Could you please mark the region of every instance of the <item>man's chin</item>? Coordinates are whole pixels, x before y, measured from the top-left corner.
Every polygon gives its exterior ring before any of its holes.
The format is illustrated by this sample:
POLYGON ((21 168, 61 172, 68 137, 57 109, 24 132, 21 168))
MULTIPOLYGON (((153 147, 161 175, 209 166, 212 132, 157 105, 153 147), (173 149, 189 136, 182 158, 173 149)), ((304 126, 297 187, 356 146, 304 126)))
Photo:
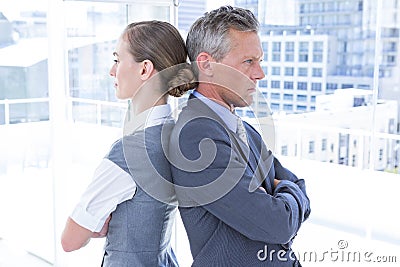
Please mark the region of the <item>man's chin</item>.
POLYGON ((235 106, 238 108, 242 108, 246 107, 251 106, 251 105, 253 102, 253 100, 249 100, 245 101, 242 101, 235 106))
POLYGON ((245 103, 245 106, 251 106, 252 105, 254 101, 254 97, 253 96, 249 97, 244 103, 245 103))

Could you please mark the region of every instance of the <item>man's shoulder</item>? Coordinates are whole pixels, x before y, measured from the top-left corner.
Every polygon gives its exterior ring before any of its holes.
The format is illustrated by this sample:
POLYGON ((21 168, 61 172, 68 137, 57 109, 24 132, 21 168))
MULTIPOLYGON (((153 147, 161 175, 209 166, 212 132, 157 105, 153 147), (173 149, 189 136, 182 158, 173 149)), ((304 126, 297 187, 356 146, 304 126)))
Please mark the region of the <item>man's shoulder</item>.
POLYGON ((203 114, 187 113, 183 111, 179 116, 175 126, 172 131, 172 135, 177 135, 181 138, 186 138, 196 136, 204 138, 212 138, 216 136, 229 136, 229 131, 226 125, 222 121, 217 118, 203 114))

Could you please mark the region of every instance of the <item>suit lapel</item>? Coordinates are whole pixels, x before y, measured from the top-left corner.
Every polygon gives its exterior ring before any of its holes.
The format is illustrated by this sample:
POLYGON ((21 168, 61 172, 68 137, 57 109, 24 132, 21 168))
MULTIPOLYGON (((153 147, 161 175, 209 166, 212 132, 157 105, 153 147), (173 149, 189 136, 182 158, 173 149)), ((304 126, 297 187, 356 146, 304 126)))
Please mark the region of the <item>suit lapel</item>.
POLYGON ((235 147, 244 164, 248 166, 254 174, 250 182, 249 191, 253 192, 262 185, 264 180, 268 177, 268 179, 265 183, 265 188, 268 193, 272 194, 272 186, 275 173, 273 169, 273 156, 271 152, 266 149, 266 147, 258 148, 253 139, 253 135, 249 133, 248 128, 252 128, 245 123, 245 127, 248 134, 249 146, 240 141, 238 136, 230 130, 228 128, 226 124, 218 114, 217 114, 201 100, 191 94, 189 97, 186 108, 192 112, 191 116, 200 117, 206 117, 217 121, 223 125, 229 134, 233 147, 235 147))
POLYGON ((253 134, 249 134, 249 144, 251 153, 250 154, 250 159, 249 163, 254 174, 249 187, 250 192, 254 192, 258 188, 264 185, 264 187, 268 193, 272 194, 272 188, 273 181, 275 174, 273 166, 273 158, 272 152, 267 150, 263 145, 261 148, 258 148, 253 138, 253 134))

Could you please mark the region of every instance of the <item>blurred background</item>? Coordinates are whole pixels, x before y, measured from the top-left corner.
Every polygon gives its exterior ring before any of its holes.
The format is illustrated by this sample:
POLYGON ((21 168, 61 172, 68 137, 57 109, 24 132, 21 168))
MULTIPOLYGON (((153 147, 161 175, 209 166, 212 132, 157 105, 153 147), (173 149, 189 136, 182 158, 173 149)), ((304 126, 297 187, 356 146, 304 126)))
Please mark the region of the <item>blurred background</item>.
MULTIPOLYGON (((311 199, 312 214, 295 239, 294 246, 305 266, 327 266, 334 265, 363 266, 363 261, 323 258, 323 252, 372 252, 370 267, 385 262, 385 266, 397 266, 400 261, 400 216, 398 211, 400 180, 399 170, 400 154, 399 115, 400 91, 400 4, 398 0, 244 0, 223 1, 207 0, 104 0, 100 1, 46 0, 0 0, 0 267, 19 266, 100 266, 104 239, 92 240, 85 248, 73 253, 62 252, 60 238, 65 221, 92 177, 94 170, 113 142, 121 136, 127 103, 116 99, 112 79, 108 73, 113 61, 112 56, 118 37, 129 22, 153 19, 169 21, 176 26, 184 38, 194 20, 208 10, 227 4, 243 7, 253 11, 261 23, 260 36, 264 52, 263 69, 267 77, 259 82, 254 105, 238 110, 239 114, 261 131, 266 142, 285 166, 306 180, 308 193, 311 199)), ((178 216, 173 236, 173 245, 182 266, 190 266, 192 260, 184 228, 178 216)), ((178 110, 186 100, 185 96, 170 103, 178 110)))

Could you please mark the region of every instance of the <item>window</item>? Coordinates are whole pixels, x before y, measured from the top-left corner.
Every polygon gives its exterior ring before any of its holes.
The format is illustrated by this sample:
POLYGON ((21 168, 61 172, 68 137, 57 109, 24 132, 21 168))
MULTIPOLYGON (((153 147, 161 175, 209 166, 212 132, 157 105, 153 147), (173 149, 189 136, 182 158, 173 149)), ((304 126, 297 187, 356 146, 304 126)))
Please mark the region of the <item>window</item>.
POLYGON ((285 51, 288 52, 294 52, 294 42, 285 42, 285 51))
POLYGON ((273 42, 272 45, 272 52, 280 52, 281 50, 281 42, 273 42))
POLYGON ((300 13, 304 13, 305 11, 305 4, 301 4, 300 7, 300 13))
POLYGON ((284 84, 284 89, 293 89, 293 82, 287 81, 285 81, 284 84))
POLYGON ((272 42, 272 61, 276 62, 277 61, 281 61, 280 56, 281 58, 281 42, 272 42))
POLYGON ((288 62, 293 62, 294 60, 294 54, 290 54, 286 53, 285 56, 285 61, 288 62))
POLYGON ((271 110, 274 111, 279 111, 280 109, 280 104, 278 103, 271 103, 271 110))
POLYGON ((274 75, 280 75, 280 67, 272 67, 271 74, 274 75))
POLYGON ((322 69, 320 68, 312 68, 312 76, 315 77, 322 77, 322 69))
POLYGON ((388 65, 395 65, 396 61, 396 57, 392 55, 390 55, 386 57, 386 61, 388 65))
POLYGON ((327 90, 336 90, 338 87, 337 83, 327 83, 326 87, 327 85, 327 90))
POLYGON ((315 145, 314 141, 309 141, 309 152, 308 150, 309 154, 310 154, 314 153, 315 149, 315 145))
POLYGON ((320 83, 311 83, 311 90, 314 91, 321 91, 322 89, 322 84, 320 83))
POLYGON ((291 94, 284 94, 283 99, 286 100, 293 100, 293 95, 291 94))
POLYGON ((290 112, 293 111, 293 105, 291 104, 284 104, 283 106, 283 110, 286 111, 290 112))
POLYGON ((297 85, 297 89, 300 90, 307 90, 307 82, 298 82, 297 85))
POLYGON ((308 54, 299 54, 299 62, 308 62, 308 54))
POLYGON ((383 149, 379 149, 378 160, 381 161, 383 160, 383 156, 384 152, 383 149))
POLYGON ((285 67, 285 76, 293 76, 294 74, 294 68, 292 67, 285 67))
POLYGON ((274 53, 272 56, 272 61, 277 62, 281 61, 281 60, 280 56, 281 57, 280 53, 274 53))
POLYGON ((308 69, 303 67, 299 67, 298 70, 298 76, 308 76, 308 69))
POLYGON ((327 139, 325 138, 321 140, 321 149, 322 151, 326 151, 327 149, 327 139))
POLYGON ((307 95, 297 95, 297 101, 302 102, 306 102, 307 100, 307 95))
POLYGON ((296 107, 298 111, 307 111, 307 106, 303 105, 297 105, 296 107))
POLYGON ((280 81, 271 81, 271 88, 280 88, 280 81))
POLYGON ((371 86, 368 84, 359 84, 357 87, 357 88, 362 89, 371 89, 371 86))
POLYGON ((287 145, 285 145, 281 147, 281 155, 286 156, 288 155, 288 149, 287 145))
POLYGON ((0 7, 0 125, 0 148, 0 209, 8 215, 1 218, 0 235, 0 265, 31 266, 90 266, 99 260, 101 246, 96 247, 96 241, 86 247, 84 259, 76 254, 62 255, 60 248, 59 232, 71 210, 64 207, 73 207, 90 180, 95 169, 105 153, 121 134, 128 101, 116 101, 112 78, 108 74, 113 62, 113 52, 120 34, 129 21, 157 19, 173 22, 173 4, 166 1, 137 1, 133 4, 120 1, 50 1, 46 0, 24 1, 1 0, 0 7), (29 218, 37 218, 30 223, 30 227, 21 227, 20 223, 29 218), (19 185, 17 190, 18 181, 24 181, 24 186, 19 185))
POLYGON ((280 99, 280 94, 278 93, 271 93, 271 99, 278 100, 280 99))
POLYGON ((354 88, 354 85, 352 84, 342 84, 342 89, 353 88, 354 88))
POLYGON ((250 118, 254 118, 255 116, 254 112, 251 110, 246 110, 245 116, 250 118))
POLYGON ((262 80, 258 81, 258 83, 259 87, 267 88, 268 86, 268 81, 266 80, 262 80))
POLYGON ((313 62, 323 62, 323 56, 322 54, 318 54, 314 53, 313 56, 313 62))
POLYGON ((316 52, 322 52, 323 50, 323 42, 321 41, 317 41, 313 42, 313 51, 316 52))
POLYGON ((308 52, 308 50, 309 42, 299 42, 299 52, 308 52))

